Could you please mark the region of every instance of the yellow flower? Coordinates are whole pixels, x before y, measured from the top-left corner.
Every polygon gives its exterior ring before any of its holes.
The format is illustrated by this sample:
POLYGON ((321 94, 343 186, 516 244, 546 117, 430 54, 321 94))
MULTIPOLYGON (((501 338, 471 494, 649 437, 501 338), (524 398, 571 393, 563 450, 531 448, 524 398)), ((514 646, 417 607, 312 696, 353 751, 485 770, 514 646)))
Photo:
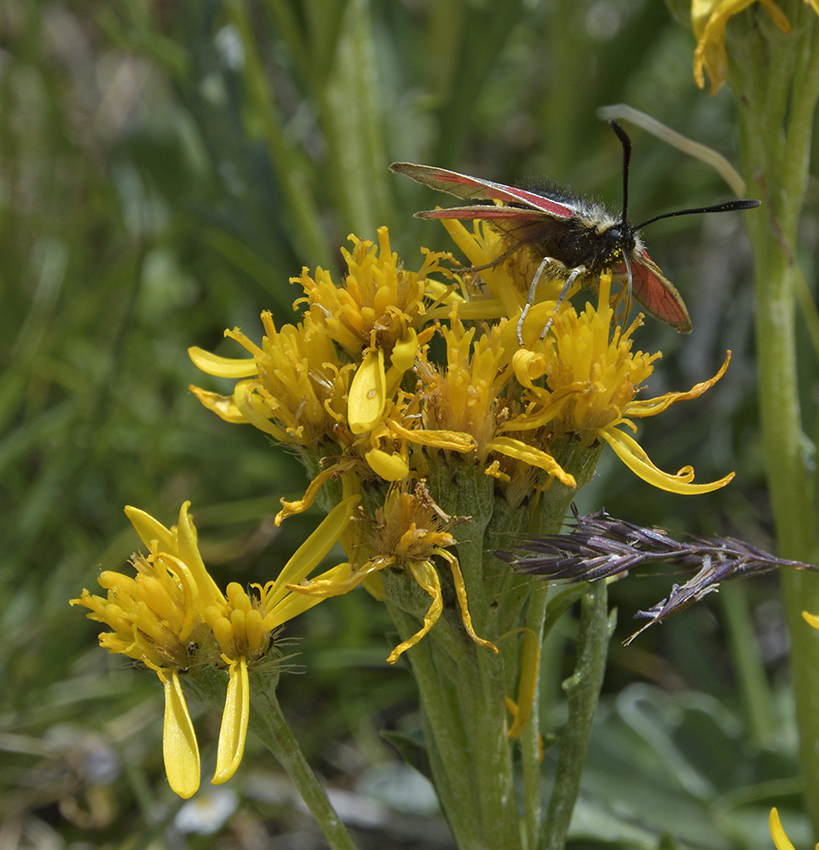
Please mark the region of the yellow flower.
MULTIPOLYGON (((522 245, 511 251, 508 238, 486 221, 475 221, 471 232, 460 221, 442 219, 442 223, 453 240, 477 270, 467 270, 462 279, 462 298, 457 300, 460 318, 464 320, 489 320, 501 318, 517 319, 521 312, 540 261, 528 246, 522 245), (506 253, 505 259, 497 262, 506 253)), ((545 279, 539 284, 536 300, 542 306, 529 312, 531 316, 542 316, 546 310, 553 310, 565 281, 557 279, 545 279)), ((429 318, 443 318, 448 312, 451 300, 428 311, 429 318)), ((545 326, 545 318, 540 326, 545 326)))
MULTIPOLYGON (((772 837, 777 850, 795 850, 793 845, 785 833, 783 828, 776 808, 772 808, 770 813, 769 824, 772 837)), ((816 850, 819 850, 819 844, 816 844, 816 850)))
POLYGON ((504 319, 492 326, 466 329, 461 321, 460 304, 451 310, 450 327, 441 329, 447 348, 445 369, 429 361, 427 350, 422 351, 415 369, 423 385, 424 402, 422 417, 424 427, 432 431, 439 430, 463 433, 472 436, 479 463, 485 462, 489 444, 496 431, 501 392, 512 377, 510 368, 511 353, 516 347, 504 333, 509 323, 504 319))
POLYGON ((252 358, 236 359, 216 356, 196 347, 189 348, 189 355, 197 367, 208 374, 226 378, 248 378, 237 384, 231 396, 222 396, 193 386, 189 387, 205 406, 230 423, 248 422, 283 443, 302 449, 312 449, 337 439, 334 428, 346 415, 346 398, 355 367, 340 362, 332 342, 327 336, 314 331, 309 322, 299 326, 285 325, 278 332, 270 314, 267 310, 261 315, 265 333, 260 348, 238 329, 224 333, 237 341, 252 354, 252 358))
MULTIPOLYGON (((692 0, 691 12, 693 29, 697 42, 694 57, 694 76, 698 87, 703 88, 705 83, 703 69, 707 71, 711 84, 711 94, 715 95, 727 80, 727 56, 725 48, 726 28, 729 18, 745 10, 757 0, 692 0)), ((790 32, 790 25, 783 11, 773 0, 758 0, 770 15, 777 27, 785 32, 790 32)), ((806 0, 818 12, 817 0, 806 0)))
POLYGON ((439 262, 447 255, 424 250, 426 258, 418 272, 405 271, 397 255, 391 251, 387 227, 379 227, 378 232, 379 246, 352 235, 347 238, 354 244, 351 252, 341 248, 348 272, 342 286, 336 286, 328 272, 319 268, 313 277, 305 267, 300 277, 291 279, 303 287, 306 295, 293 304, 306 303, 317 333, 325 334, 356 359, 360 359, 365 349, 381 350, 391 357, 394 348, 407 340, 410 331, 418 331, 426 321, 425 293, 428 275, 435 273, 445 273, 439 262))
POLYGON ((725 486, 733 477, 733 473, 711 484, 693 484, 694 470, 688 465, 674 475, 663 472, 654 466, 636 441, 619 426, 637 430, 631 419, 655 415, 677 401, 696 398, 707 390, 724 374, 729 358, 714 378, 697 385, 686 393, 669 393, 656 399, 637 401, 634 397, 653 370, 652 362, 659 356, 632 351, 631 335, 640 322, 625 330, 613 324, 613 311, 609 300, 610 275, 603 275, 600 284, 597 309, 589 305, 579 316, 572 306, 556 314, 550 333, 543 339, 534 341, 532 348, 520 348, 512 359, 517 380, 526 389, 527 410, 501 426, 500 430, 520 435, 507 441, 509 454, 527 462, 527 455, 534 448, 525 439, 526 432, 550 435, 550 440, 569 435, 587 446, 601 439, 608 442, 623 462, 642 479, 659 488, 683 494, 704 493, 725 486))
MULTIPOLYGON (((228 666, 229 678, 226 703, 220 734, 214 783, 224 782, 232 776, 241 760, 246 736, 250 699, 248 665, 267 654, 273 633, 288 620, 321 601, 289 593, 286 584, 307 577, 344 533, 360 497, 354 495, 337 506, 293 556, 276 581, 257 587, 258 594, 251 597, 238 583, 230 583, 224 595, 207 571, 198 548, 196 529, 188 512, 189 502, 182 504, 177 525, 169 529, 144 512, 128 506, 126 513, 150 554, 133 556, 132 563, 137 573, 135 579, 114 571, 103 571, 97 581, 107 592, 105 599, 84 589, 81 597, 70 601, 90 609, 89 618, 105 624, 113 631, 100 634, 100 646, 142 662, 157 673, 165 692, 163 754, 170 787, 185 799, 199 790, 200 766, 198 746, 178 673, 205 663, 228 666)), ((342 564, 322 574, 322 580, 336 580, 350 571, 349 564, 342 564)))
POLYGON ((394 664, 402 653, 419 642, 433 627, 443 611, 443 596, 440 581, 433 559, 437 556, 449 563, 464 627, 474 642, 497 653, 497 649, 491 642, 481 639, 475 634, 468 608, 465 584, 457 557, 447 550, 458 542, 449 532, 452 522, 437 506, 420 482, 412 493, 408 491, 409 484, 405 482, 390 488, 383 507, 376 510, 373 535, 367 548, 374 554, 361 567, 328 579, 323 576, 309 582, 288 585, 289 589, 320 598, 341 595, 348 592, 377 572, 391 567, 408 571, 418 585, 432 597, 432 602, 424 618, 423 627, 413 636, 396 647, 386 660, 394 664))

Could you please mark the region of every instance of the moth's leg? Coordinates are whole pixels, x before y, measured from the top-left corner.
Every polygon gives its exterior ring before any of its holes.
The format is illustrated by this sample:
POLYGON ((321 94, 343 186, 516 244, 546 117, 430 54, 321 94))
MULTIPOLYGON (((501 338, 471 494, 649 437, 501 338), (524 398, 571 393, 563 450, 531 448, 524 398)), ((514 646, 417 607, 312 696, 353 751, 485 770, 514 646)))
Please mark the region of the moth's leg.
MULTIPOLYGON (((546 257, 542 261, 535 274, 531 283, 526 303, 523 309, 517 325, 517 333, 519 344, 523 347, 522 330, 522 325, 534 301, 536 291, 542 277, 548 266, 552 264, 565 270, 565 265, 550 257, 546 257)), ((552 324, 554 315, 563 303, 569 290, 578 277, 585 274, 587 270, 585 266, 580 266, 573 269, 569 275, 558 297, 553 314, 546 324, 540 335, 540 339, 544 338, 552 324)))
POLYGON ((530 286, 526 301, 518 321, 517 328, 517 335, 520 347, 524 345, 522 334, 522 327, 525 319, 530 309, 534 302, 535 294, 541 278, 547 267, 552 264, 557 262, 553 258, 545 257, 537 269, 530 286))
POLYGON ((554 316, 564 301, 566 296, 572 285, 578 277, 587 273, 586 267, 582 265, 573 269, 562 289, 559 295, 553 312, 542 331, 539 338, 543 339, 549 330, 553 322, 554 316))

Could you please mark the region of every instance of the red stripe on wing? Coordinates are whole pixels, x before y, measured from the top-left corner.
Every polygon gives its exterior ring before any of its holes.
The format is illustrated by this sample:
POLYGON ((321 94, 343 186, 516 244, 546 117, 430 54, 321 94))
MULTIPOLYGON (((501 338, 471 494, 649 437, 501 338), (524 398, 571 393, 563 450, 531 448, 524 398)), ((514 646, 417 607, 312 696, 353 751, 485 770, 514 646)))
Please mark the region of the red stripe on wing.
POLYGON ((452 194, 465 200, 475 199, 500 200, 509 203, 521 203, 548 214, 562 218, 570 218, 576 214, 576 210, 567 204, 553 200, 543 195, 444 169, 423 165, 408 163, 393 163, 390 167, 392 171, 403 174, 424 185, 452 194))
POLYGON ((545 218, 554 218, 549 213, 539 210, 529 210, 512 207, 496 207, 488 205, 476 205, 472 206, 447 208, 417 212, 414 217, 426 219, 483 219, 487 220, 510 219, 518 221, 541 221, 545 218))

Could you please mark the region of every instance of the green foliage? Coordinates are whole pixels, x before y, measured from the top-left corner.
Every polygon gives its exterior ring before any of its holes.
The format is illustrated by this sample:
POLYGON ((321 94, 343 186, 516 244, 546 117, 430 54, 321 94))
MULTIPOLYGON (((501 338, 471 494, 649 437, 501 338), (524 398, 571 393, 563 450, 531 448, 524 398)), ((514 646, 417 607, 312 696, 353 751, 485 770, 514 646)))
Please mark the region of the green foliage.
MULTIPOLYGON (((306 481, 296 460, 272 448, 258 431, 228 425, 205 411, 187 390, 189 383, 224 389, 194 369, 185 352, 190 344, 238 356, 237 346, 220 342, 225 326, 258 335, 262 308, 286 323, 299 290, 287 281, 305 265, 335 269, 348 232, 372 239, 379 224, 389 224, 397 251, 414 264, 420 244, 441 248, 445 241, 432 224, 411 220, 410 213, 443 200, 387 172, 392 160, 426 162, 509 182, 544 174, 620 204, 621 150, 594 109, 621 101, 644 109, 682 132, 723 149, 734 145, 730 96, 708 99, 692 85, 692 37, 652 0, 380 3, 357 0, 189 0, 106 4, 7 0, 0 5, 0 292, 0 497, 2 646, 0 656, 0 819, 26 838, 40 834, 102 847, 159 845, 175 810, 161 770, 161 700, 156 678, 104 657, 92 626, 66 600, 95 585, 96 569, 118 567, 137 545, 121 511, 131 503, 170 523, 183 500, 191 498, 207 561, 225 580, 262 581, 275 574, 319 519, 314 513, 271 527, 280 497, 298 498, 306 481)), ((765 818, 769 804, 794 802, 795 750, 783 677, 781 618, 768 586, 757 584, 742 599, 739 616, 764 633, 776 708, 763 741, 749 732, 747 695, 738 691, 726 622, 718 605, 693 609, 615 654, 572 832, 573 847, 754 848, 770 847, 765 818)), ((658 224, 648 243, 691 307, 695 334, 683 341, 664 328, 649 327, 640 346, 667 352, 651 392, 686 388, 712 374, 729 346, 735 361, 720 387, 641 441, 659 467, 694 464, 702 481, 737 469, 737 483, 726 492, 688 499, 660 495, 606 463, 583 497, 635 522, 760 539, 766 526, 753 407, 749 266, 735 220, 719 223, 684 219, 658 224)), ((312 610, 287 630, 305 675, 283 675, 278 694, 307 754, 338 785, 351 785, 365 764, 395 757, 376 732, 383 727, 395 741, 416 738, 412 684, 406 671, 383 663, 393 641, 384 608, 360 591, 312 610)), ((635 219, 677 207, 714 202, 726 194, 715 174, 636 131, 631 201, 635 219)), ((252 748, 235 787, 246 794, 241 817, 260 822, 275 808, 252 794, 255 779, 272 771, 252 748)), ((655 581, 629 581, 611 587, 625 637, 634 611, 657 597, 655 581)), ((543 669, 558 688, 570 621, 550 635, 551 658, 543 669)), ((296 828, 293 813, 277 820, 277 832, 296 828)), ((215 740, 212 717, 196 721, 215 740)), ((225 828, 239 847, 239 821, 225 828)))

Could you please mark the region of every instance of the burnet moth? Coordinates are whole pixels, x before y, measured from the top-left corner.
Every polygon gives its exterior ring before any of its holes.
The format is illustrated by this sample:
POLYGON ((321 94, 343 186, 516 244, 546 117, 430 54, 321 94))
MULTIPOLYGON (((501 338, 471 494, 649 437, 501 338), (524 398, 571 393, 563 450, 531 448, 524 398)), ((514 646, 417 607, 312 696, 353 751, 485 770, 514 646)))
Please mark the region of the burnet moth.
MULTIPOLYGON (((603 272, 610 271, 617 278, 627 280, 630 291, 650 315, 684 333, 691 332, 691 323, 688 311, 678 291, 649 256, 639 233, 640 228, 661 219, 684 215, 742 210, 760 206, 759 200, 736 200, 712 206, 688 209, 657 215, 635 226, 628 222, 628 183, 631 143, 629 137, 616 121, 610 119, 609 124, 623 146, 623 215, 614 215, 600 204, 562 194, 552 197, 439 168, 411 163, 394 163, 390 167, 392 171, 406 175, 417 182, 454 195, 464 200, 490 202, 458 207, 417 212, 415 216, 426 219, 484 219, 506 236, 511 246, 492 263, 500 263, 514 251, 527 245, 541 262, 533 278, 525 305, 518 322, 517 333, 521 346, 523 321, 533 303, 539 282, 546 271, 565 282, 556 304, 555 313, 575 281, 594 286, 603 272), (491 201, 503 201, 505 206, 493 205, 491 201)), ((551 318, 540 336, 545 335, 551 324, 551 318)))

